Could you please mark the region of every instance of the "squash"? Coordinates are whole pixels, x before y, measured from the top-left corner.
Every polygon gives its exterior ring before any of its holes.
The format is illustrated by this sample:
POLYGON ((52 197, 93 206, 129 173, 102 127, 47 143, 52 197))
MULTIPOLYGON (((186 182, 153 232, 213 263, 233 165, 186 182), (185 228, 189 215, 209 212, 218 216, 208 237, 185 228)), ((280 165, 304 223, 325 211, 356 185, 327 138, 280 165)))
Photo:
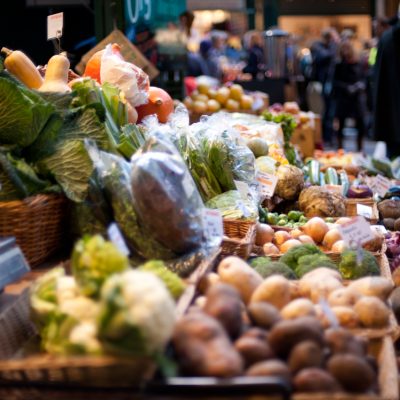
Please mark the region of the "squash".
POLYGON ((58 92, 60 93, 71 92, 71 89, 68 85, 68 75, 70 63, 64 52, 60 54, 52 56, 48 62, 46 70, 44 82, 38 90, 42 92, 58 92))
POLYGON ((5 56, 4 65, 9 72, 17 78, 29 88, 32 89, 36 89, 40 88, 43 83, 43 79, 39 72, 29 57, 28 57, 22 52, 18 50, 14 51, 4 47, 0 50, 5 56))

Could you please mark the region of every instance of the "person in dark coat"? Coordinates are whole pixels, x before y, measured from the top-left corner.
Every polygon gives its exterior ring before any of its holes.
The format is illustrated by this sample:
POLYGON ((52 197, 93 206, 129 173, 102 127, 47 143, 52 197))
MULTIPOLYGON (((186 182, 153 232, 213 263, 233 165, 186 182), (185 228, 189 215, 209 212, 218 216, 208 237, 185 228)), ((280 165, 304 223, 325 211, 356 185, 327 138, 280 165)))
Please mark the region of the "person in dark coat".
POLYGON ((366 101, 366 74, 362 65, 357 59, 353 46, 350 41, 346 40, 340 46, 339 50, 340 60, 335 67, 333 82, 333 92, 336 104, 335 115, 339 123, 338 132, 338 144, 339 148, 343 148, 343 130, 346 118, 353 118, 356 122, 358 151, 362 151, 362 142, 365 131, 366 101))
POLYGON ((375 65, 374 112, 374 135, 376 140, 386 142, 389 157, 400 156, 400 21, 393 28, 385 32, 379 43, 377 57, 375 65))
POLYGON ((197 77, 203 75, 211 76, 220 79, 221 77, 221 71, 217 61, 210 53, 212 46, 211 41, 207 40, 203 40, 200 44, 199 53, 189 53, 188 58, 188 76, 192 76, 197 77))
POLYGON ((262 37, 258 32, 254 32, 250 39, 250 46, 248 52, 248 56, 247 65, 243 69, 243 73, 248 73, 252 75, 253 79, 256 79, 259 72, 262 72, 262 66, 264 63, 264 53, 262 45, 262 37))

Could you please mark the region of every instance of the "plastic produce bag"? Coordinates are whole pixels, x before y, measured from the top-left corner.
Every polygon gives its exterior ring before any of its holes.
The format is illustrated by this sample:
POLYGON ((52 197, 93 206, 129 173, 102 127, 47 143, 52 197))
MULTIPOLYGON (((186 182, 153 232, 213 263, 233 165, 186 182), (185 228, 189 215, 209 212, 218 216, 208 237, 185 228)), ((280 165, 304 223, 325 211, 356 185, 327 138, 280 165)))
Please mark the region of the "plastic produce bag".
POLYGON ((120 54, 113 52, 111 45, 107 45, 101 59, 100 79, 102 83, 107 82, 113 84, 123 91, 126 99, 133 108, 143 104, 147 103, 148 98, 149 78, 147 74, 135 65, 124 60, 120 54))
POLYGON ((144 224, 150 229, 157 241, 167 248, 172 250, 177 254, 183 255, 198 247, 202 242, 204 235, 202 215, 203 203, 191 176, 186 166, 180 156, 156 151, 151 151, 146 153, 135 155, 132 159, 132 171, 131 175, 132 191, 135 208, 142 224, 144 224))

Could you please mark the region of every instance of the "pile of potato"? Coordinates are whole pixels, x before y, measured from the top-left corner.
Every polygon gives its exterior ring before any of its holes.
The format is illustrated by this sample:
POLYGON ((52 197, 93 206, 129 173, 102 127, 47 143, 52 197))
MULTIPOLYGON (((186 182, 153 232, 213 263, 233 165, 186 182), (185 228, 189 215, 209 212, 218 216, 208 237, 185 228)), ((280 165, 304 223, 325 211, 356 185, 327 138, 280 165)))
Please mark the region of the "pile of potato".
MULTIPOLYGON (((307 243, 316 244, 325 251, 329 251, 337 253, 341 253, 347 249, 338 228, 341 225, 351 221, 351 218, 345 217, 340 218, 334 223, 328 223, 319 217, 313 217, 303 226, 290 231, 280 230, 276 231, 270 226, 266 224, 258 224, 255 244, 263 248, 264 254, 268 256, 274 255, 283 254, 293 247, 307 243)), ((380 250, 384 241, 384 236, 373 229, 374 239, 363 245, 364 249, 374 252, 380 250)))
POLYGON ((264 280, 242 260, 236 257, 228 257, 220 263, 216 273, 211 273, 201 281, 200 289, 203 294, 176 325, 173 341, 176 357, 182 374, 189 376, 231 377, 236 376, 271 376, 280 378, 291 384, 296 392, 338 392, 342 391, 359 393, 377 390, 377 362, 367 354, 367 342, 351 333, 346 327, 382 327, 388 324, 389 310, 385 303, 393 287, 391 281, 381 277, 359 279, 345 288, 337 271, 321 268, 308 273, 299 282, 291 282, 280 276, 272 276, 264 280))

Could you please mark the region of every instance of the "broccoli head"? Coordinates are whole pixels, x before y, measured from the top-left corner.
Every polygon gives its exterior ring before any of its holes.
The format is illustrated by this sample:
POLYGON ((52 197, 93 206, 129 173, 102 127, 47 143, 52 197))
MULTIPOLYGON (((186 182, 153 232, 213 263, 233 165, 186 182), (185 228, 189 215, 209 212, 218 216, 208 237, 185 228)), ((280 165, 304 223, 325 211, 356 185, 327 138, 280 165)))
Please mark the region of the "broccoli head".
POLYGON ((257 272, 264 278, 266 278, 272 275, 279 275, 283 276, 288 279, 296 279, 294 272, 285 264, 279 261, 274 263, 269 257, 257 257, 250 260, 249 263, 254 269, 257 272))
POLYGON ((349 250, 346 251, 342 254, 341 259, 339 266, 339 270, 341 273, 344 279, 356 279, 361 278, 367 276, 376 276, 380 275, 380 269, 376 259, 371 253, 361 248, 360 260, 357 260, 357 251, 349 250))
POLYGON ((304 245, 297 246, 292 248, 281 257, 280 261, 284 263, 288 266, 294 271, 297 267, 299 258, 303 256, 316 254, 318 255, 323 254, 321 250, 316 246, 312 244, 302 244, 304 245))
POLYGON ((323 267, 338 270, 337 266, 324 254, 315 254, 302 256, 298 259, 298 265, 295 269, 295 272, 298 278, 300 278, 309 272, 317 268, 323 267))
POLYGON ((170 270, 166 267, 163 261, 155 260, 151 260, 139 267, 139 270, 150 272, 154 274, 160 278, 164 283, 170 293, 175 300, 179 298, 183 292, 186 286, 181 278, 176 274, 170 270))

